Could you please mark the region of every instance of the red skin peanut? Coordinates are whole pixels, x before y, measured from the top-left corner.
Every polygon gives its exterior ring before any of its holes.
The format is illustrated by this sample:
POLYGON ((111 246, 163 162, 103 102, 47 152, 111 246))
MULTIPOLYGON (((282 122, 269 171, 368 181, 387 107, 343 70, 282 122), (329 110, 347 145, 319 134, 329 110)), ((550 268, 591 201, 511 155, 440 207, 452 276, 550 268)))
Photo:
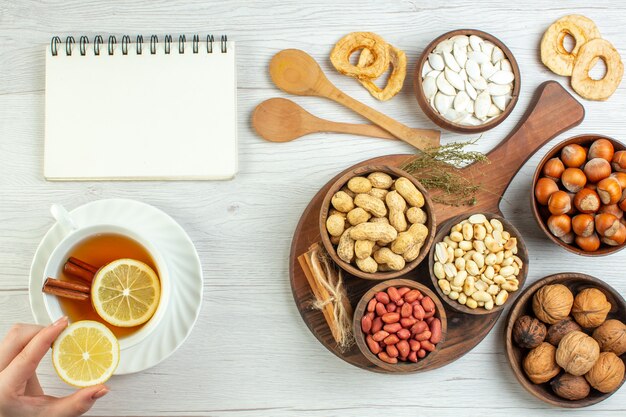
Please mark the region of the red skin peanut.
POLYGON ((380 352, 380 348, 379 344, 375 341, 373 339, 371 335, 367 335, 366 338, 366 342, 371 352, 376 355, 377 354, 380 352))
POLYGON ((409 339, 411 336, 411 332, 407 329, 400 329, 396 334, 398 337, 399 338, 403 340, 409 339))
POLYGON ((408 288, 410 287, 402 287, 398 289, 398 293, 401 298, 412 289, 408 288))
POLYGON ((378 301, 384 304, 388 304, 390 301, 390 299, 387 293, 383 292, 378 292, 377 294, 376 292, 375 299, 378 301))
POLYGON ((361 327, 363 332, 367 334, 370 332, 372 325, 372 321, 369 317, 365 316, 361 319, 361 327))
POLYGON ((373 321, 372 324, 371 333, 374 334, 381 330, 382 329, 384 324, 381 318, 380 317, 376 317, 373 321))
POLYGON ((400 314, 395 312, 390 312, 385 314, 381 317, 384 323, 388 324, 393 323, 399 322, 400 318, 400 314))
POLYGON ((411 316, 412 316, 413 311, 413 307, 410 304, 406 303, 402 306, 400 313, 403 318, 407 318, 411 316))
POLYGON ((430 339, 429 339, 432 344, 436 344, 440 342, 442 337, 442 325, 440 320, 436 318, 430 323, 430 329, 432 334, 430 339))
POLYGON ((370 300, 367 306, 367 311, 370 312, 374 312, 376 307, 377 301, 374 297, 372 300, 370 300))
POLYGON ((387 294, 388 294, 391 301, 396 302, 400 299, 401 299, 401 297, 398 291, 395 287, 390 287, 389 289, 388 287, 387 294))
POLYGON ((419 321, 423 320, 425 316, 425 312, 423 307, 420 305, 415 305, 413 308, 413 317, 419 321))
POLYGON ((410 344, 405 340, 400 340, 396 345, 396 347, 400 355, 400 357, 404 357, 405 358, 408 356, 411 351, 410 344))
POLYGON ((409 344, 411 351, 416 352, 421 348, 420 342, 413 340, 409 340, 409 344))
POLYGON ((386 352, 380 352, 378 355, 379 359, 383 361, 384 362, 391 364, 395 364, 398 362, 397 358, 392 358, 388 356, 386 352))
POLYGON ((394 323, 390 324, 386 324, 383 326, 383 330, 386 331, 391 334, 395 333, 402 329, 402 325, 399 323, 394 323))

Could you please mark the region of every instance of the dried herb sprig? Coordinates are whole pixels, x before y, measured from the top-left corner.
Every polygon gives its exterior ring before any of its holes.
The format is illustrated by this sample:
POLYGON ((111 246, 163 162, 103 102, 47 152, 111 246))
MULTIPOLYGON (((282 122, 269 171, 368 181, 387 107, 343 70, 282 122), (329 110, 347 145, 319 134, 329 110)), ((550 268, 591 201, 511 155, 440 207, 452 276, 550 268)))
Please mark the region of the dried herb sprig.
POLYGON ((468 205, 476 205, 476 194, 481 188, 480 184, 475 184, 460 173, 460 169, 468 164, 479 163, 490 163, 485 154, 477 151, 469 151, 465 149, 469 146, 477 143, 478 139, 462 142, 456 142, 425 150, 403 165, 402 169, 412 174, 428 189, 437 189, 443 192, 433 197, 433 201, 451 206, 468 205))

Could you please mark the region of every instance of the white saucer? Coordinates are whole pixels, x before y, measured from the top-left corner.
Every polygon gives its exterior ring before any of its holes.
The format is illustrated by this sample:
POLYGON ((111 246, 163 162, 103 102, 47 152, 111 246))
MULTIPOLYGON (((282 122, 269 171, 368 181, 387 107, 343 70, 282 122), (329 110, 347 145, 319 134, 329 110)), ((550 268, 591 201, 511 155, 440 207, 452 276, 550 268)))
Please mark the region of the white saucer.
MULTIPOLYGON (((177 222, 159 209, 141 202, 125 199, 109 199, 95 201, 79 207, 71 211, 71 217, 83 226, 105 223, 122 226, 131 226, 152 242, 162 254, 167 264, 171 281, 171 298, 163 319, 150 335, 141 342, 121 351, 120 362, 115 374, 127 374, 142 371, 163 361, 181 346, 191 332, 199 314, 202 300, 203 286, 202 268, 197 252, 190 238, 177 222)), ((30 305, 36 322, 43 325, 51 323, 44 304, 44 296, 41 290, 44 278, 44 270, 51 253, 64 236, 60 225, 56 222, 46 234, 37 249, 30 269, 29 290, 30 305)))

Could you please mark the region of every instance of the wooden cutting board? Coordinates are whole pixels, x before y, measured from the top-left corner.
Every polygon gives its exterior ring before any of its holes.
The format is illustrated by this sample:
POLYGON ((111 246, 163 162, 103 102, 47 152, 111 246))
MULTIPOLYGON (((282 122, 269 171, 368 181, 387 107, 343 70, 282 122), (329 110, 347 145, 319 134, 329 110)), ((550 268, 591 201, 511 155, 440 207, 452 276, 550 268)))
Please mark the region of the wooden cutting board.
MULTIPOLYGON (((526 114, 512 132, 495 148, 487 155, 491 163, 471 165, 463 169, 463 174, 482 187, 477 196, 477 204, 471 207, 464 206, 454 207, 435 203, 436 224, 443 224, 446 220, 469 211, 501 214, 499 203, 513 177, 527 160, 543 145, 557 135, 581 123, 585 114, 583 106, 556 81, 548 81, 539 86, 526 114)), ((374 372, 388 372, 370 363, 355 346, 344 352, 337 347, 321 312, 310 308, 313 295, 297 259, 312 243, 320 241, 319 216, 322 201, 331 184, 347 171, 363 165, 389 165, 399 167, 413 156, 405 154, 397 154, 370 159, 350 167, 323 186, 313 198, 302 215, 293 237, 289 262, 291 287, 296 305, 303 319, 316 338, 328 349, 336 355, 351 364, 374 372)), ((446 308, 448 319, 448 328, 446 340, 437 358, 421 371, 438 368, 456 360, 476 346, 489 332, 502 312, 485 315, 469 315, 446 308)), ((345 283, 350 301, 354 307, 363 294, 378 282, 365 280, 344 274, 345 283)), ((432 288, 428 270, 428 261, 403 277, 416 280, 432 288)))

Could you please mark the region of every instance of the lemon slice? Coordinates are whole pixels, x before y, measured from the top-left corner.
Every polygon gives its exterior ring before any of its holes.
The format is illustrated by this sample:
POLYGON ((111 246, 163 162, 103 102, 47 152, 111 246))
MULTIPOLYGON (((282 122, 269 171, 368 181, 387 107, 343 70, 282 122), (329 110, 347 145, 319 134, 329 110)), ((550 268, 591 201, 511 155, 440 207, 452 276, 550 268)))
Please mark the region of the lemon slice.
POLYGON ((133 327, 147 322, 153 315, 159 303, 160 293, 160 281, 155 272, 145 263, 131 259, 119 259, 104 266, 97 272, 92 283, 91 297, 94 308, 101 318, 112 325, 120 327, 133 327))
POLYGON ((81 388, 104 383, 109 379, 117 367, 119 362, 120 350, 118 341, 112 332, 103 324, 95 321, 86 320, 76 322, 67 327, 58 337, 52 345, 52 358, 54 367, 57 373, 66 383, 81 388))

